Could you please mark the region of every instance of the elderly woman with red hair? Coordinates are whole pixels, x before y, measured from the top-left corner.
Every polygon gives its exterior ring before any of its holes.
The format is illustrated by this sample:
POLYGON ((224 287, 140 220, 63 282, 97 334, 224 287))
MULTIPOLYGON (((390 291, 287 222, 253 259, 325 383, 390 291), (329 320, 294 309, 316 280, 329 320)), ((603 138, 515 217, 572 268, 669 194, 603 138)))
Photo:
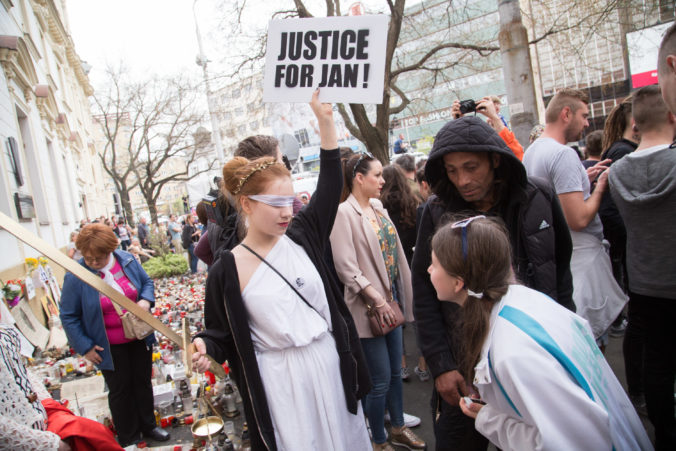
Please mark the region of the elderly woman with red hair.
MULTIPOLYGON (((76 351, 101 369, 109 391, 109 405, 120 444, 124 447, 140 441, 142 435, 159 440, 168 440, 170 435, 155 424, 151 378, 152 360, 152 346, 155 341, 154 333, 142 340, 125 338, 121 320, 110 299, 68 272, 64 280, 61 303, 61 320, 70 344, 76 351)), ((154 283, 131 253, 117 250, 118 240, 111 228, 101 224, 90 224, 81 229, 75 244, 84 257, 78 262, 91 272, 98 275, 115 290, 123 294, 147 311, 154 306, 154 283)))

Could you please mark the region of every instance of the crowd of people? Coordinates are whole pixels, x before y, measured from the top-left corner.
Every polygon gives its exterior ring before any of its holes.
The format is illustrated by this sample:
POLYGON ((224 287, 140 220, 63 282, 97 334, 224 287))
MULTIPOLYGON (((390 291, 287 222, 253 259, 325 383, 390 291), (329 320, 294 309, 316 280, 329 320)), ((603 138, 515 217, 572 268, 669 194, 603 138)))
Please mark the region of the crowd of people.
POLYGON ((114 215, 110 219, 102 216, 93 220, 82 220, 78 229, 71 232, 67 250, 68 256, 78 261, 83 256, 76 244, 76 240, 82 228, 89 224, 102 224, 111 229, 118 241, 117 249, 130 252, 142 264, 157 254, 165 244, 169 251, 181 255, 186 253, 191 273, 197 273, 199 260, 195 253, 195 249, 203 232, 205 231, 208 220, 200 217, 200 211, 193 213, 189 212, 179 220, 175 214, 171 214, 167 222, 152 226, 152 231, 146 217, 140 217, 136 228, 131 227, 123 217, 114 215), (157 242, 152 242, 151 234, 155 235, 157 242))
MULTIPOLYGON (((219 362, 228 361, 242 397, 253 449, 308 449, 393 450, 392 446, 444 450, 486 449, 489 441, 500 449, 675 450, 674 381, 676 366, 676 304, 673 274, 676 263, 676 242, 667 236, 676 219, 676 27, 667 30, 658 55, 659 84, 638 89, 612 109, 603 130, 588 133, 589 99, 585 92, 566 88, 553 95, 546 108, 545 124, 534 129, 525 152, 499 112, 499 99, 488 96, 475 103, 477 115, 463 114, 459 101, 453 105, 454 118, 439 130, 427 159, 416 163, 400 136, 395 163, 385 166, 370 154, 338 147, 331 105, 319 103, 317 89, 310 104, 320 131, 320 171, 316 192, 303 198, 295 195, 288 165, 273 137, 253 136, 240 141, 234 158, 226 163, 209 213, 201 202, 196 211, 201 228, 189 214, 182 226, 172 215, 164 232, 175 253, 187 252, 193 273, 199 259, 209 266, 206 285, 205 330, 194 337, 193 367, 202 372, 210 366, 206 353, 219 362), (406 362, 402 334, 405 323, 414 329, 421 356, 412 372, 423 381, 433 379, 432 415, 435 444, 427 443, 410 429, 421 420, 404 413, 403 381, 412 376, 406 362), (610 332, 624 329, 625 391, 603 356, 610 332), (655 430, 652 444, 638 415, 647 415, 655 430), (570 146, 585 138, 586 159, 570 146)), ((64 281, 61 318, 72 347, 101 369, 110 389, 109 402, 121 445, 135 443, 142 435, 168 439, 151 417, 150 357, 153 335, 140 339, 125 337, 112 302, 69 274, 64 281)), ((154 305, 152 283, 137 260, 150 255, 150 232, 144 219, 134 231, 121 218, 100 218, 71 235, 68 255, 148 311, 154 305)), ((53 448, 65 449, 62 442, 48 436, 53 448)))

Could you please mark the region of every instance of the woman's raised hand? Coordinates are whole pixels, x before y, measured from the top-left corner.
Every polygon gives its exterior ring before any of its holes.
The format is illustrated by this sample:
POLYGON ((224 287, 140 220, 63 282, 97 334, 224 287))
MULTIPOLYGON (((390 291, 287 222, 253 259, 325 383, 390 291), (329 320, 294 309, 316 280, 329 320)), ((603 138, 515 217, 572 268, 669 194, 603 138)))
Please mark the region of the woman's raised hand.
POLYGON ((313 93, 310 105, 313 112, 317 118, 320 132, 320 147, 326 150, 330 150, 338 148, 337 138, 333 116, 333 109, 331 103, 321 103, 319 100, 319 87, 313 93))
POLYGON ((192 361, 193 369, 201 373, 203 373, 210 368, 210 362, 206 356, 206 346, 203 340, 198 337, 193 342, 196 351, 192 355, 192 361))

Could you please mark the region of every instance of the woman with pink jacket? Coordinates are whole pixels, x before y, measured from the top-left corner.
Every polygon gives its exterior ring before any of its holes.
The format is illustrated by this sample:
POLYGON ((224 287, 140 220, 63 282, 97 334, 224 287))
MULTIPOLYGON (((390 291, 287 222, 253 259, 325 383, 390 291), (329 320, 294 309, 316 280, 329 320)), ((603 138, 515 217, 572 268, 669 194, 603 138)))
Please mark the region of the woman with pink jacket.
POLYGON ((367 396, 364 407, 369 421, 376 450, 391 450, 384 427, 385 408, 390 414, 392 427, 390 433, 392 443, 414 449, 424 449, 426 444, 404 425, 401 371, 402 339, 402 327, 397 327, 383 336, 374 336, 370 329, 366 304, 373 306, 380 323, 392 324, 394 319, 392 310, 387 301, 392 297, 400 306, 407 321, 412 321, 412 292, 410 270, 399 238, 393 224, 378 198, 385 182, 382 175, 383 168, 380 162, 368 154, 355 154, 344 162, 344 192, 330 238, 335 267, 339 278, 344 285, 345 301, 353 317, 367 362, 373 385, 372 389, 367 396))

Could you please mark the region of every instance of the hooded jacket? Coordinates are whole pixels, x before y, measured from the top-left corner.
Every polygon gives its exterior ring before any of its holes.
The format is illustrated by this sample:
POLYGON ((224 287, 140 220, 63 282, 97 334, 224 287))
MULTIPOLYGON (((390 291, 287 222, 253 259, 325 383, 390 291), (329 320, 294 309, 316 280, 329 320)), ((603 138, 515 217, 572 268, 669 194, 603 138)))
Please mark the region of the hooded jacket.
POLYGON ((557 198, 551 187, 541 179, 527 177, 525 168, 496 132, 481 119, 474 117, 463 117, 446 124, 438 133, 425 168, 425 175, 434 193, 425 205, 418 227, 418 235, 412 265, 412 278, 414 290, 414 311, 421 348, 434 377, 457 368, 451 332, 457 319, 459 310, 454 303, 439 302, 427 272, 431 258, 431 239, 436 229, 445 223, 452 214, 472 215, 481 213, 500 217, 506 225, 513 251, 513 262, 517 279, 523 284, 546 294, 568 309, 574 312, 572 277, 570 270, 572 243, 566 221, 557 198), (463 199, 446 174, 443 156, 451 152, 486 152, 499 155, 500 161, 495 170, 497 202, 488 212, 480 212, 463 199))
POLYGON ((661 298, 676 299, 676 280, 673 276, 673 272, 676 267, 676 240, 666 238, 676 222, 676 145, 672 144, 636 151, 614 164, 609 174, 610 191, 613 199, 625 223, 627 234, 626 256, 629 286, 630 291, 641 295, 661 298))

